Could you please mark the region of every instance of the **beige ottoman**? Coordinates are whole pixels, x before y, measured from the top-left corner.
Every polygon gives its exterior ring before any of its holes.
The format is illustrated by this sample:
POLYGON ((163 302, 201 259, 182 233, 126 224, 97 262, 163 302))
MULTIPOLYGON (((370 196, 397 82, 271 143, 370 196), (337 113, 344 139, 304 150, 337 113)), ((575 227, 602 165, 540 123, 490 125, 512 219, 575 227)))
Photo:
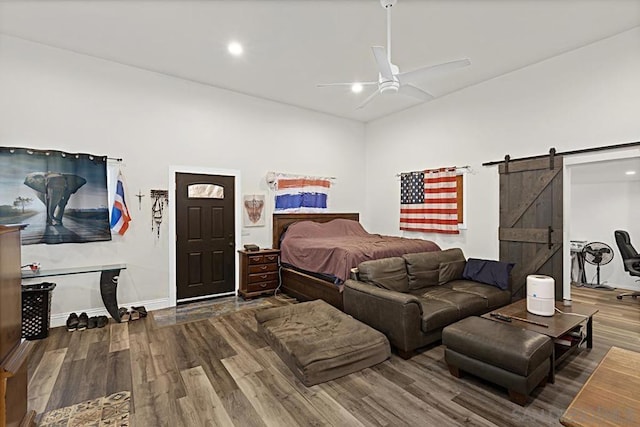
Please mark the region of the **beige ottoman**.
POLYGON ((382 334, 321 300, 317 300, 293 305, 262 310, 255 314, 259 332, 288 367, 306 386, 310 386, 344 376, 379 363, 390 357, 390 346, 386 337, 382 334))

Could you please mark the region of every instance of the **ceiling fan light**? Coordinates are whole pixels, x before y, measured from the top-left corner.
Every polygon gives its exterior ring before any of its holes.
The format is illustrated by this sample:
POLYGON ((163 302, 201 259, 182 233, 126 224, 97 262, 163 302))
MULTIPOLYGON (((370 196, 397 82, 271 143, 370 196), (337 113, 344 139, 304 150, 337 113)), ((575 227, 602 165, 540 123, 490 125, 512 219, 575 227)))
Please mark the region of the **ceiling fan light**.
POLYGON ((360 83, 353 83, 351 87, 351 91, 354 93, 361 93, 363 90, 363 85, 360 83))
POLYGON ((626 171, 625 174, 631 176, 631 175, 635 175, 636 173, 636 171, 634 170, 628 170, 630 171, 626 171))
POLYGON ((234 56, 238 56, 242 55, 243 51, 243 47, 239 42, 233 41, 228 44, 227 48, 230 54, 234 56))

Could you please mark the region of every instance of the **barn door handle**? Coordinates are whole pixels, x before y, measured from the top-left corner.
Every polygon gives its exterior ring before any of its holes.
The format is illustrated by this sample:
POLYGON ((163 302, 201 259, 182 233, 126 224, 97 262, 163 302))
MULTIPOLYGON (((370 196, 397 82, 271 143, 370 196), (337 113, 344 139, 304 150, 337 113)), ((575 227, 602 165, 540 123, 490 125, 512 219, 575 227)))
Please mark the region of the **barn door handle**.
POLYGON ((552 242, 552 236, 553 228, 550 226, 548 226, 548 248, 551 249, 553 245, 552 242))

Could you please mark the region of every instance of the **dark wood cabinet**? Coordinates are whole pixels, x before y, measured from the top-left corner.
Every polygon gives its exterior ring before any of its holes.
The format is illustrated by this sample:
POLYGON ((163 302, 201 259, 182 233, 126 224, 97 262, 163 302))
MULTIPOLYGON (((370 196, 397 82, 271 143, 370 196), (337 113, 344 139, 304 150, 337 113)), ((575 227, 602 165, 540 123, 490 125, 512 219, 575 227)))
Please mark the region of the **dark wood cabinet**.
POLYGON ((250 299, 257 296, 274 292, 279 284, 279 261, 280 251, 276 249, 264 249, 257 251, 246 251, 242 250, 238 251, 240 258, 240 287, 238 294, 245 299, 250 299))
POLYGON ((20 343, 21 337, 21 272, 20 265, 21 260, 20 245, 20 227, 14 227, 0 226, 0 361, 4 360, 13 349, 20 343))
POLYGON ((27 360, 34 343, 21 340, 22 317, 21 266, 20 226, 6 226, 0 225, 0 427, 12 427, 20 425, 32 425, 34 415, 33 411, 27 411, 27 360))

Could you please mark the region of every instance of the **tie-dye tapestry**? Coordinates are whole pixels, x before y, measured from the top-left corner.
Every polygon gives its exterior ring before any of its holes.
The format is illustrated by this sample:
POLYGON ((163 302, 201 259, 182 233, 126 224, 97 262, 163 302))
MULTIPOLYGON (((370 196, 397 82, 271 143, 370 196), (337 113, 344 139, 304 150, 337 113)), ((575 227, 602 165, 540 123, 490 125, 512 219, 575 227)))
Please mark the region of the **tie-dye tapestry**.
POLYGON ((0 147, 0 224, 28 224, 21 234, 23 245, 43 243, 48 244, 71 243, 80 243, 111 240, 109 221, 106 164, 107 157, 50 150, 37 150, 9 147, 0 147))

